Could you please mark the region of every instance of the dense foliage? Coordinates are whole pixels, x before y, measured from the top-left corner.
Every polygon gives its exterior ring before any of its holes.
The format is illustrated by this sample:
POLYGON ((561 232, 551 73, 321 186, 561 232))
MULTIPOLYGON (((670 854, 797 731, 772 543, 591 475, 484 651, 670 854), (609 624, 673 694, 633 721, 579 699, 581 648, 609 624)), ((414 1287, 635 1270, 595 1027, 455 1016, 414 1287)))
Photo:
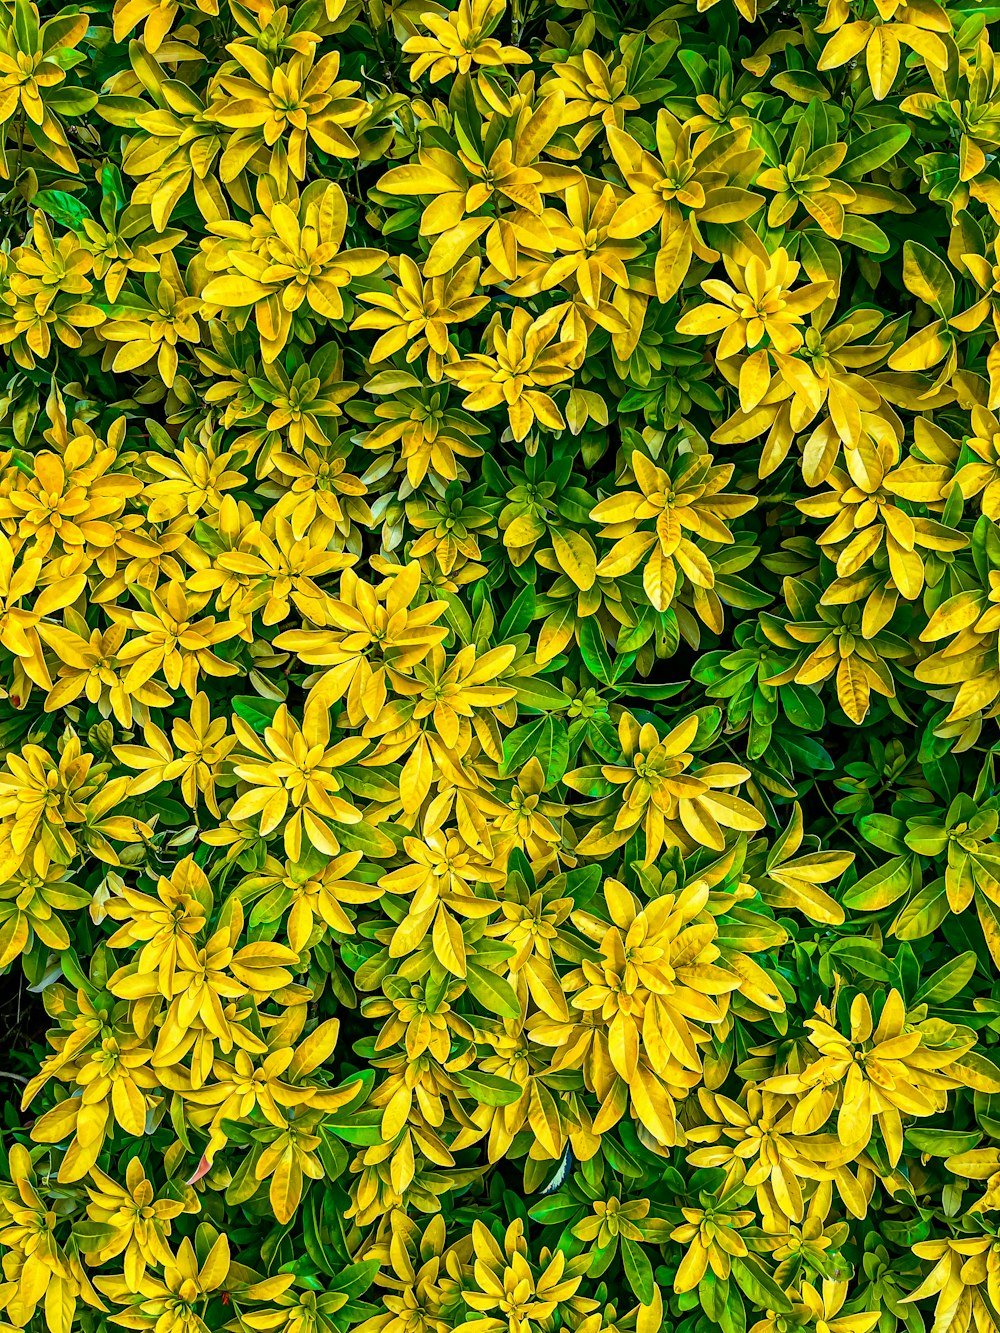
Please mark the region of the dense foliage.
POLYGON ((31 0, 0 0, 0 748, 1 1330, 166 1333, 797 1333, 995 1333, 1000 1308, 1000 794, 994 760, 1000 704, 1000 142, 1000 5, 966 0, 682 0, 397 0, 101 0, 40 11, 31 0))

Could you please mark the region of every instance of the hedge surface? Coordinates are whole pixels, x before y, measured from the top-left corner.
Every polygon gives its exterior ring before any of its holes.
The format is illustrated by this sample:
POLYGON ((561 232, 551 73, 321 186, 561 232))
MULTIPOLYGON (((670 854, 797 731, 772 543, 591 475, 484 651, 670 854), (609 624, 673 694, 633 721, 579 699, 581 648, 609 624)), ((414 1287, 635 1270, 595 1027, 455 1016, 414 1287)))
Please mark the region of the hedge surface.
POLYGON ((0 743, 1 1329, 56 1333, 604 1333, 964 1333, 1000 1330, 1000 798, 994 758, 1000 709, 1000 352, 1000 5, 974 0, 688 0, 660 9, 656 0, 298 0, 101 0, 57 9, 0 2, 0 743))

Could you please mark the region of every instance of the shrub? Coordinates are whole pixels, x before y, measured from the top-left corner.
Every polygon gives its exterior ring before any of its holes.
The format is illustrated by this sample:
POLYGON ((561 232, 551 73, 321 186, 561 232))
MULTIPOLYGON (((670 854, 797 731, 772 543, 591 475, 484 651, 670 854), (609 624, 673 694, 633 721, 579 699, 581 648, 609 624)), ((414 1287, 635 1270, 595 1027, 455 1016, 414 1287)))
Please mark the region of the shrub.
POLYGON ((168 1333, 785 1333, 1000 1330, 1000 1070, 990 1057, 1000 1028, 1000 800, 994 760, 1000 700, 1000 84, 993 47, 1000 6, 975 0, 656 1, 424 0, 101 0, 42 12, 29 0, 0 3, 0 162, 5 188, 0 255, 0 1013, 6 1026, 0 1204, 2 1330, 168 1333))

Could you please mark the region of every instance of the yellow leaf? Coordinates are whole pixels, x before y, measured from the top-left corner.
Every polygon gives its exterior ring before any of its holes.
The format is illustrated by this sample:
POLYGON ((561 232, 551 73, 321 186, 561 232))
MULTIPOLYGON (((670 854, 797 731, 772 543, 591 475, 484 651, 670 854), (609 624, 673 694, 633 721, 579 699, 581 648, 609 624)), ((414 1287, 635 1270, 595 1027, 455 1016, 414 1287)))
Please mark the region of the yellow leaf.
POLYGON ((52 1273, 46 1286, 44 1305, 46 1325, 50 1333, 71 1333, 76 1304, 76 1298, 71 1282, 52 1273))
POLYGON ((692 241, 689 229, 686 223, 678 226, 669 234, 657 253, 654 265, 654 275, 657 297, 663 303, 670 301, 679 289, 689 269, 693 253, 692 241))
POLYGON ((866 66, 873 95, 879 102, 888 96, 899 69, 901 53, 898 39, 892 29, 891 25, 881 24, 873 29, 866 48, 866 66))
POLYGON ((437 911, 432 932, 432 940, 435 954, 444 966, 455 976, 466 977, 466 954, 464 938, 460 925, 453 915, 444 906, 440 906, 437 911))
POLYGON ((643 588, 653 607, 660 612, 666 611, 670 606, 676 585, 676 569, 672 558, 664 555, 659 544, 655 544, 643 569, 643 588))
POLYGON ((554 552, 563 570, 581 590, 586 591, 593 587, 596 577, 597 562, 595 550, 582 534, 569 530, 561 530, 553 528, 550 533, 554 552))
POLYGON ((600 576, 615 578, 631 572, 641 562, 643 555, 658 541, 655 533, 637 532, 619 540, 598 564, 597 573, 600 576))
POLYGON ((288 1070, 288 1077, 296 1080, 316 1070, 329 1059, 336 1047, 340 1026, 339 1020, 332 1018, 324 1021, 303 1041, 297 1046, 288 1070))
POLYGON ((841 66, 855 57, 864 49, 873 30, 873 25, 865 19, 841 25, 827 43, 817 65, 817 69, 821 72, 841 66))
POLYGON ((208 283, 202 293, 202 298, 206 303, 225 307, 244 307, 266 298, 272 293, 272 288, 243 275, 225 275, 214 279, 208 283))
POLYGON ((427 741, 422 734, 417 740, 400 774, 399 784, 400 798, 406 813, 416 813, 429 794, 433 778, 433 765, 427 741))
POLYGON ((739 383, 740 410, 748 413, 753 411, 765 397, 770 387, 771 381, 770 361, 767 350, 760 349, 748 357, 740 368, 739 383))
POLYGON ((870 696, 870 688, 867 675, 858 659, 853 654, 842 659, 837 671, 837 688, 839 701, 845 712, 852 722, 860 725, 868 711, 870 696))
POLYGON ((467 252, 472 245, 490 226, 490 219, 474 217, 464 219, 444 233, 435 241, 423 265, 424 275, 429 278, 448 273, 467 252))
POLYGON ((276 1220, 282 1224, 289 1222, 294 1216, 301 1197, 303 1180, 301 1168, 290 1149, 281 1159, 272 1177, 269 1189, 269 1198, 276 1220))
POLYGON ((538 1078, 532 1080, 529 1101, 528 1121, 541 1146, 545 1148, 550 1158, 559 1158, 562 1148, 562 1137, 558 1106, 551 1092, 538 1078))

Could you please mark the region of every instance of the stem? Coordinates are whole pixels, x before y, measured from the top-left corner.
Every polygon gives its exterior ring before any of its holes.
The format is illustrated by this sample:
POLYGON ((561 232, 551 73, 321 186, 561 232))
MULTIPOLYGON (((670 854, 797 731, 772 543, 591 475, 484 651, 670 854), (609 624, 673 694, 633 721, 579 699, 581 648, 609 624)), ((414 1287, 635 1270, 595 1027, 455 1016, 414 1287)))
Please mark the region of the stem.
POLYGON ((377 55, 383 74, 394 92, 398 91, 396 83, 394 70, 384 49, 382 41, 382 28, 376 25, 373 19, 369 0, 361 0, 366 23, 373 36, 375 43, 377 55))
POLYGON ((847 836, 851 838, 870 860, 873 860, 869 847, 853 830, 848 831, 845 829, 852 816, 848 815, 838 817, 827 801, 819 783, 814 783, 814 789, 826 811, 835 821, 833 827, 827 832, 828 837, 842 830, 847 832, 847 836))
POLYGON ((13 180, 16 182, 21 172, 24 145, 26 113, 22 107, 17 123, 18 143, 13 180))
POLYGON ((521 14, 521 0, 515 0, 514 7, 514 22, 512 26, 512 44, 516 47, 520 48, 524 34, 531 16, 531 4, 529 0, 525 12, 521 14))

